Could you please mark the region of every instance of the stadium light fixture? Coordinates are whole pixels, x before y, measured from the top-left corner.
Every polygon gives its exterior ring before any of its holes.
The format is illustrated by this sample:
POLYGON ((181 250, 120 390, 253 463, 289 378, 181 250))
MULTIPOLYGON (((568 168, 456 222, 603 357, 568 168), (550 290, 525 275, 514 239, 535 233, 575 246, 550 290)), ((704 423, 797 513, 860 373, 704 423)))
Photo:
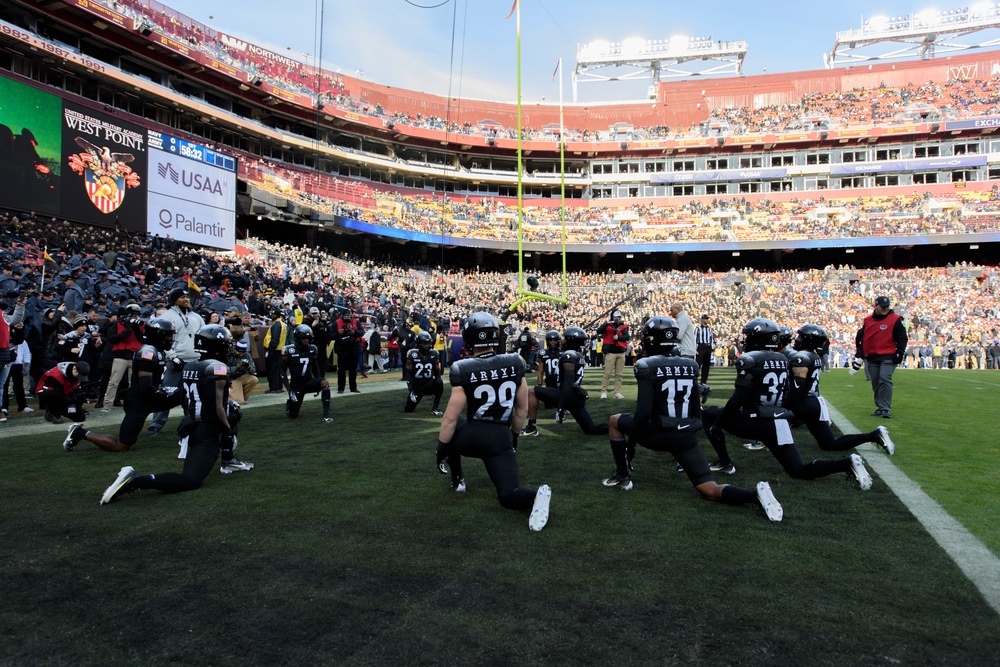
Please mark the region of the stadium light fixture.
POLYGON ((971 8, 967 6, 945 9, 926 9, 914 14, 876 16, 864 21, 861 27, 837 32, 834 46, 824 56, 825 67, 830 68, 840 65, 890 59, 927 59, 953 52, 961 52, 979 48, 995 47, 1000 40, 984 38, 973 44, 963 39, 979 32, 1000 28, 1000 3, 979 2, 971 8), (876 44, 896 43, 877 49, 876 44))

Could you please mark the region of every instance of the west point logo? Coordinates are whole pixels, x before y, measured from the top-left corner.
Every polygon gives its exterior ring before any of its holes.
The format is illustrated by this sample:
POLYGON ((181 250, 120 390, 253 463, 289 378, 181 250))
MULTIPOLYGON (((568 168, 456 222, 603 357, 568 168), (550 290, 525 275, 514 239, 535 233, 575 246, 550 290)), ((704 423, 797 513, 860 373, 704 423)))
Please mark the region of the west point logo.
POLYGON ((70 168, 79 175, 84 176, 84 186, 90 200, 102 213, 108 214, 119 208, 124 201, 126 189, 140 186, 140 177, 127 165, 136 159, 132 153, 112 153, 108 146, 99 147, 80 137, 76 137, 75 142, 85 151, 71 155, 68 159, 70 168))
POLYGON ((223 188, 220 180, 212 178, 196 172, 189 172, 182 167, 179 173, 170 162, 165 164, 158 164, 157 168, 157 172, 160 177, 165 180, 169 178, 173 183, 187 188, 211 193, 216 195, 223 196, 224 194, 223 188))

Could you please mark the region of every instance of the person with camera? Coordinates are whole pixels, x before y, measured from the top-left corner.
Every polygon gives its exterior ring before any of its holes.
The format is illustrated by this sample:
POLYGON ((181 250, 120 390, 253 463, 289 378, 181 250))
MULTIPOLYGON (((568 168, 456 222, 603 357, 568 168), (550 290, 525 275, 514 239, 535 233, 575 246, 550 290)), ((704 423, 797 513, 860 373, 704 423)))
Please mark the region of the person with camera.
POLYGON ((40 407, 46 410, 44 419, 54 424, 61 424, 64 415, 76 422, 82 422, 86 416, 83 406, 86 400, 85 392, 81 388, 81 382, 85 382, 90 370, 85 362, 62 361, 42 374, 36 389, 40 407))
POLYGON ((623 323, 623 317, 620 310, 615 310, 612 315, 612 319, 606 322, 598 328, 597 332, 601 339, 604 362, 604 372, 601 387, 601 399, 607 399, 609 380, 614 375, 614 398, 623 399, 621 388, 623 377, 625 353, 629 343, 629 326, 623 323))
POLYGON ((107 342, 111 345, 112 363, 111 370, 106 389, 100 396, 95 408, 101 409, 105 413, 109 412, 115 402, 119 385, 126 374, 131 372, 134 355, 142 345, 142 338, 144 325, 140 318, 140 308, 138 304, 128 303, 120 312, 116 322, 108 327, 109 334, 107 342))
POLYGON ((333 327, 335 332, 334 352, 337 356, 338 378, 338 394, 343 394, 348 385, 351 393, 361 393, 357 386, 357 376, 359 360, 361 352, 361 341, 364 333, 360 326, 358 319, 348 311, 336 320, 333 327))

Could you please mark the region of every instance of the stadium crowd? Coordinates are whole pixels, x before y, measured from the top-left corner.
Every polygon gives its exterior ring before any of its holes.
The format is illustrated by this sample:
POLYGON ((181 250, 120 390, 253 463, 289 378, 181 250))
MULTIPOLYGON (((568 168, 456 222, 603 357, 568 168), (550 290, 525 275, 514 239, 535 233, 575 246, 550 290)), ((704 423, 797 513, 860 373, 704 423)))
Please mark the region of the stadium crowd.
MULTIPOLYGON (((864 127, 929 120, 954 119, 1000 114, 1000 95, 996 77, 973 79, 954 78, 946 82, 894 87, 885 85, 826 93, 806 93, 793 103, 755 107, 706 108, 707 118, 686 128, 671 128, 665 125, 633 128, 624 117, 606 129, 582 128, 567 130, 567 140, 573 142, 622 140, 621 123, 629 127, 627 139, 650 139, 730 134, 773 133, 846 127, 864 127)), ((224 39, 214 30, 157 3, 141 3, 136 0, 95 0, 100 4, 134 20, 139 24, 194 49, 244 74, 250 80, 260 80, 291 93, 302 95, 351 113, 381 118, 384 122, 487 138, 517 138, 516 128, 500 127, 495 121, 458 124, 436 116, 372 104, 350 91, 342 76, 297 61, 286 56, 268 57, 267 50, 246 48, 246 44, 224 39)), ((557 127, 521 128, 524 140, 557 140, 557 127)))
MULTIPOLYGON (((189 289, 206 322, 223 321, 261 352, 262 337, 253 333, 278 317, 291 324, 306 322, 320 327, 347 312, 355 313, 367 331, 378 330, 386 353, 411 331, 457 336, 466 315, 479 309, 503 315, 517 298, 516 273, 406 266, 387 260, 355 260, 330 254, 321 249, 291 246, 255 239, 243 242, 243 256, 193 247, 163 238, 7 212, 0 214, 0 291, 9 320, 20 303, 25 314, 11 345, 30 395, 42 373, 69 353, 58 343, 82 322, 84 336, 108 339, 107 329, 129 304, 135 304, 142 318, 150 318, 166 306, 167 294, 177 287, 189 289)), ((650 270, 634 273, 573 273, 568 276, 568 305, 539 300, 529 301, 508 318, 510 332, 528 326, 538 340, 549 330, 581 325, 589 334, 612 309, 620 309, 628 322, 637 324, 681 301, 693 315, 709 314, 716 332, 715 363, 731 363, 739 352, 738 332, 747 320, 763 315, 793 329, 810 322, 824 327, 831 337, 831 365, 845 367, 853 356, 855 334, 875 295, 889 295, 905 317, 911 342, 906 367, 998 368, 998 271, 996 267, 962 265, 904 270, 837 267, 806 271, 762 272, 747 267, 723 273, 650 270)), ((99 347, 88 346, 92 383, 110 368, 99 347)), ((560 296, 561 274, 541 274, 539 292, 560 296)), ((591 345, 591 363, 598 363, 600 352, 596 339, 591 345)), ((446 362, 454 358, 441 339, 446 362)), ((18 391, 19 409, 28 407, 18 391)))

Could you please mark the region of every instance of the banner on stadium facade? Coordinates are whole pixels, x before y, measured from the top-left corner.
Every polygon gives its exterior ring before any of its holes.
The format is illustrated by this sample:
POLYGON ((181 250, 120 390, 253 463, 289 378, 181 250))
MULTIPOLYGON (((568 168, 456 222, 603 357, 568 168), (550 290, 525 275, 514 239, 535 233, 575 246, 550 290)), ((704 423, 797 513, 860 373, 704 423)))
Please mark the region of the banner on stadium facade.
POLYGON ((119 224, 125 229, 144 232, 146 217, 146 132, 142 128, 90 108, 63 101, 62 146, 63 159, 66 169, 63 177, 61 202, 63 215, 92 224, 109 227, 119 224))
POLYGON ((977 119, 956 121, 949 121, 944 124, 945 131, 956 130, 978 129, 991 128, 996 128, 1000 127, 1000 117, 989 117, 977 119))
POLYGON ((52 215, 59 214, 62 166, 61 99, 31 86, 0 76, 0 206, 21 210, 32 210, 52 215))
POLYGON ((754 180, 786 178, 787 168, 760 168, 758 169, 747 169, 674 172, 659 173, 651 176, 650 183, 655 184, 696 183, 710 182, 754 180))
POLYGON ((922 170, 944 170, 982 166, 986 164, 986 155, 968 155, 962 156, 927 158, 923 158, 908 160, 843 164, 831 165, 830 170, 830 176, 876 173, 904 172, 922 170))
POLYGON ((235 159, 201 145, 168 135, 149 131, 149 190, 147 231, 151 234, 200 245, 232 250, 235 244, 237 175, 235 159))

